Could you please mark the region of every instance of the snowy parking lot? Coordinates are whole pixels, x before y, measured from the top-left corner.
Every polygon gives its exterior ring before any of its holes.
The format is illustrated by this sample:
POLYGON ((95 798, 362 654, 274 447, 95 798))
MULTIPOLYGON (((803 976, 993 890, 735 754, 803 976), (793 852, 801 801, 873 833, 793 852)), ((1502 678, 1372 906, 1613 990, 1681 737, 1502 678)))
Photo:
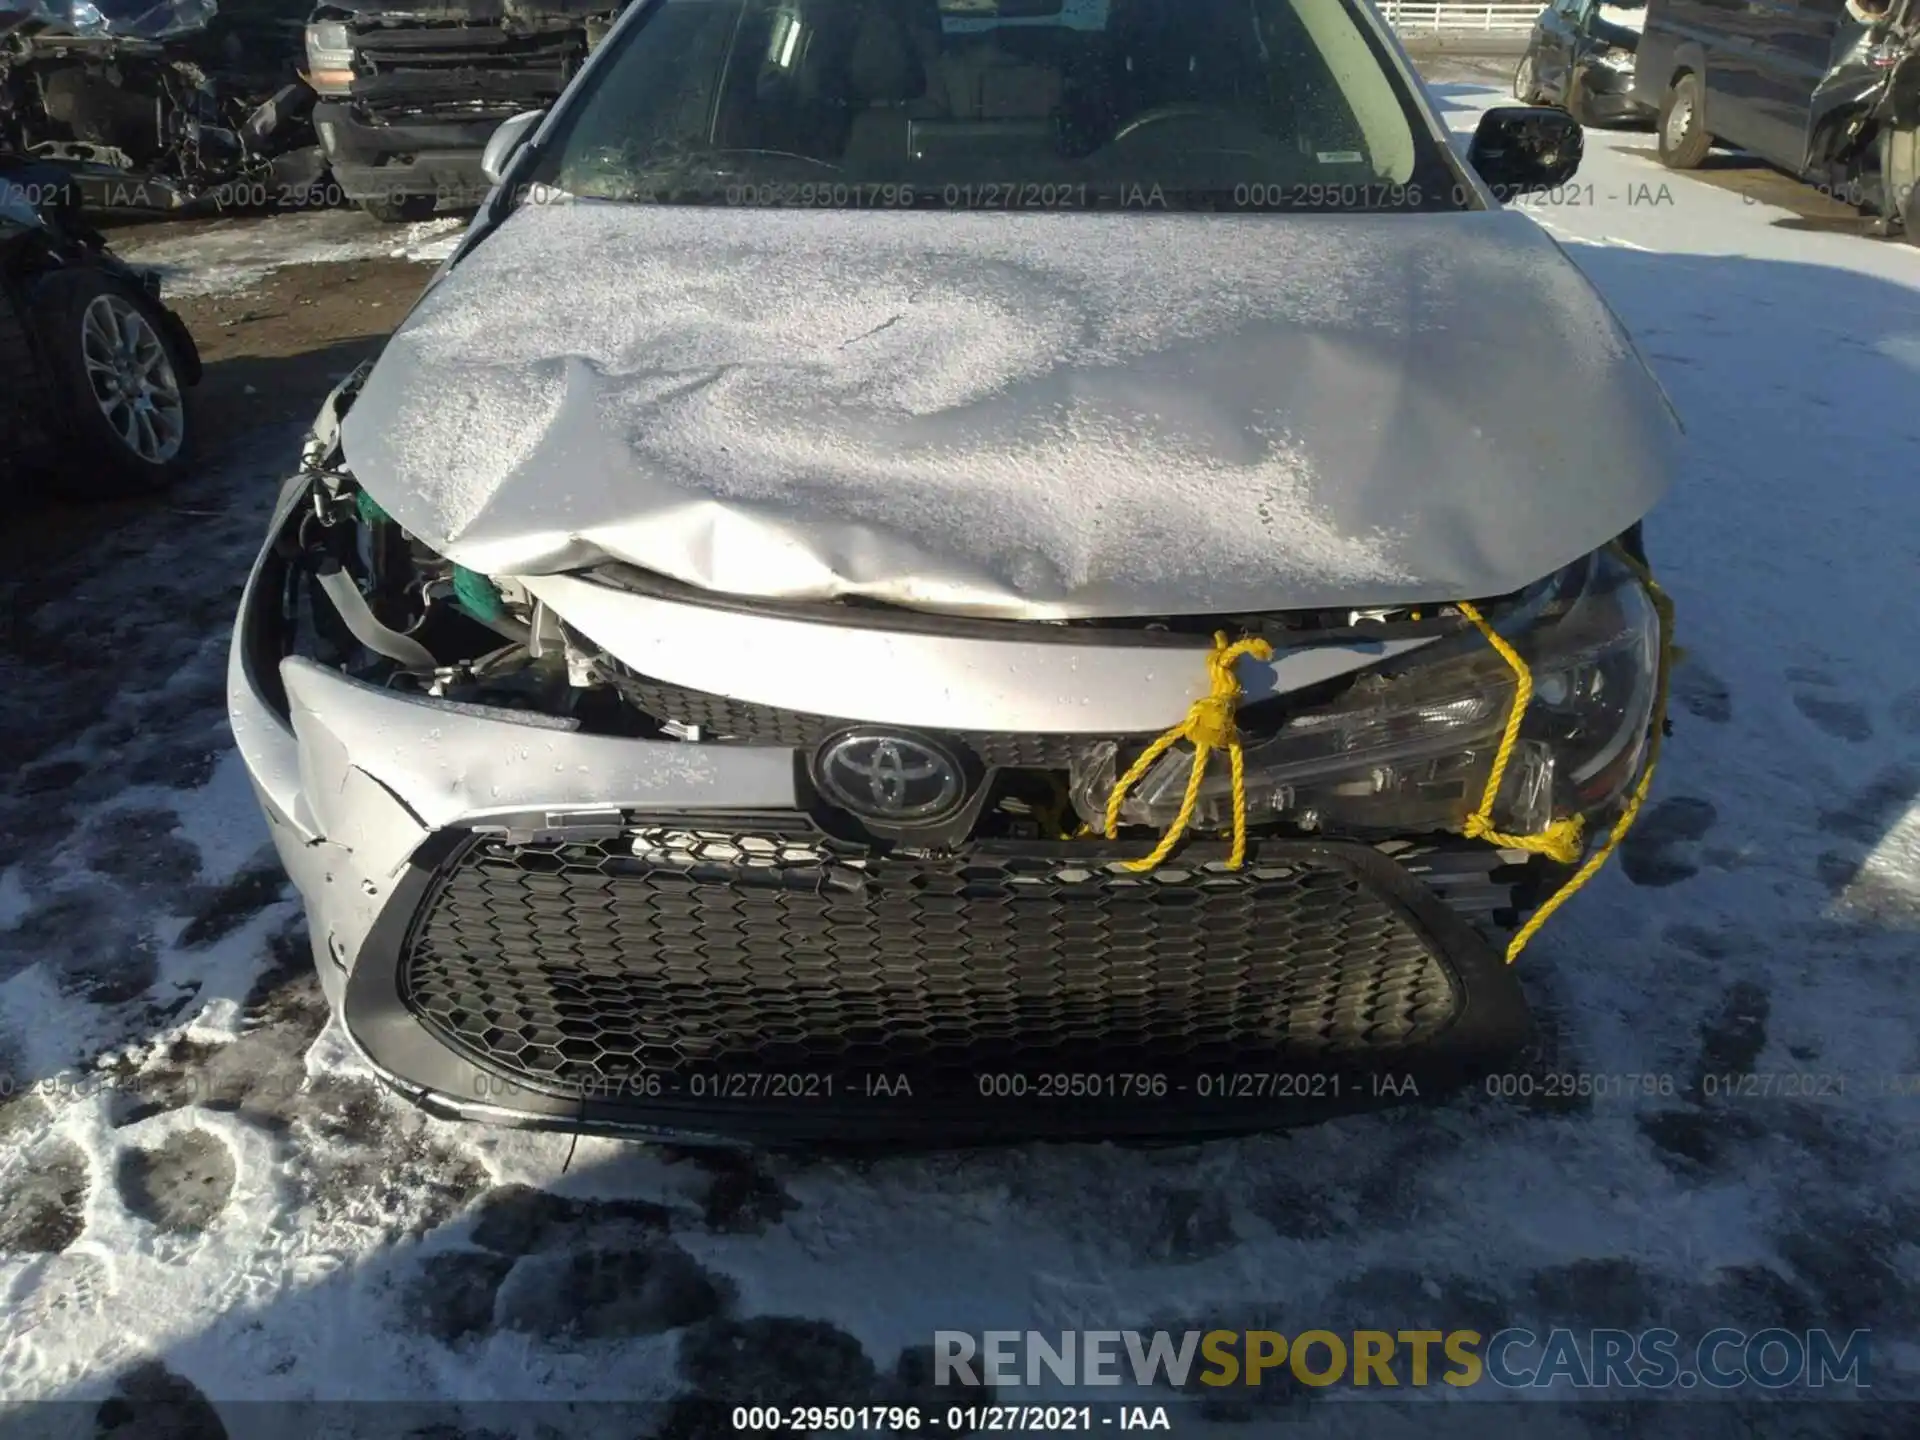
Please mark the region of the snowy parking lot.
MULTIPOLYGON (((0 785, 0 1401, 72 1401, 16 1414, 24 1433, 281 1435, 295 1412, 326 1433, 726 1435, 708 1400, 947 1405, 926 1377, 936 1330, 1626 1328, 1872 1331, 1872 1396, 1920 1400, 1920 585, 1920 249, 1816 225, 1734 188, 1661 169, 1644 134, 1589 131, 1582 174, 1526 207, 1598 285, 1652 363, 1690 433, 1687 480, 1648 522, 1648 549, 1680 616, 1673 728, 1650 807, 1618 861, 1551 924, 1522 960, 1546 1055, 1525 1085, 1274 1136, 1184 1148, 1041 1147, 884 1160, 729 1157, 439 1124, 385 1095, 328 1029, 301 925, 227 735, 222 693, 230 616, 300 426, 256 429, 173 497, 55 547, 16 544, 0 586, 0 734, 15 762, 0 785), (458 1411, 330 1407, 330 1402, 457 1402, 458 1411), (560 1403, 644 1402, 644 1413, 560 1409, 560 1403)), ((1482 1411, 1472 1433, 1675 1437, 1895 1435, 1899 1422, 1858 1402, 1775 1406, 1679 1393, 1627 1413, 1586 1402, 1482 1411)), ((1237 1409, 1163 1394, 1180 1433, 1433 1434, 1433 1407, 1277 1386, 1237 1409)), ((168 251, 188 292, 264 276, 277 262, 252 239, 168 251)), ((1485 83, 1434 87, 1457 130, 1506 97, 1485 83)), ((316 230, 312 260, 363 253, 316 230)))

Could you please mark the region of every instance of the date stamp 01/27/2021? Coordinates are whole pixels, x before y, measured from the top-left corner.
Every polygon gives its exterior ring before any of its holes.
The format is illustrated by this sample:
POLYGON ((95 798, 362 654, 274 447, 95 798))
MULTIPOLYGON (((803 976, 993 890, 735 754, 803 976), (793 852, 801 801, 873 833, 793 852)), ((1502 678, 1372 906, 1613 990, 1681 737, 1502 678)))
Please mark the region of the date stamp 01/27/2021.
MULTIPOLYGON (((965 1099, 998 1104, 1088 1102, 1168 1106, 1258 1102, 1412 1101, 1424 1098, 1418 1076, 1385 1068, 1371 1071, 1313 1070, 1050 1071, 982 1070, 967 1076, 948 1075, 936 1084, 907 1071, 879 1069, 779 1071, 642 1069, 586 1079, 588 1101, 621 1102, 667 1099, 727 1103, 886 1101, 926 1099, 931 1088, 943 1099, 965 1099)), ((1920 1073, 1856 1074, 1821 1071, 1748 1071, 1697 1073, 1524 1070, 1486 1073, 1468 1087, 1496 1100, 1554 1103, 1656 1103, 1676 1099, 1724 1103, 1781 1101, 1819 1104, 1920 1098, 1920 1073)), ((475 1099, 506 1100, 520 1091, 518 1080, 480 1072, 473 1079, 475 1099)))
MULTIPOLYGON (((658 1098, 720 1103, 903 1101, 927 1098, 930 1087, 943 1098, 1009 1105, 1062 1102, 1167 1106, 1271 1102, 1412 1101, 1424 1098, 1419 1078, 1400 1071, 1183 1069, 1176 1072, 1126 1071, 982 1070, 969 1076, 949 1074, 933 1087, 925 1077, 901 1070, 707 1070, 663 1068, 604 1074, 585 1080, 587 1102, 632 1102, 658 1098)), ((1534 1103, 1658 1103, 1678 1098, 1711 1103, 1865 1103, 1920 1099, 1920 1071, 1854 1074, 1827 1070, 1740 1070, 1691 1073, 1528 1069, 1486 1073, 1468 1087, 1494 1099, 1534 1103)), ((0 1070, 0 1104, 29 1095, 64 1104, 113 1093, 138 1099, 148 1090, 162 1090, 170 1103, 220 1102, 216 1080, 178 1072, 155 1075, 105 1068, 37 1075, 0 1070)), ((507 1100, 525 1088, 513 1077, 476 1071, 471 1079, 474 1099, 507 1100)), ((305 1076, 287 1076, 274 1083, 303 1087, 305 1076)))
MULTIPOLYGON (((1418 1099, 1422 1092, 1413 1074, 1384 1069, 1360 1074, 1338 1071, 1202 1071, 1182 1073, 982 1070, 969 1077, 947 1077, 933 1086, 943 1097, 975 1099, 991 1103, 1086 1102, 1169 1104, 1273 1100, 1418 1099)), ((588 1103, 667 1099, 718 1102, 810 1102, 911 1100, 926 1097, 930 1080, 905 1071, 878 1069, 839 1071, 720 1071, 647 1069, 595 1076, 582 1081, 588 1103)), ((472 1079, 475 1099, 500 1101, 522 1092, 522 1083, 509 1077, 477 1072, 472 1079)))

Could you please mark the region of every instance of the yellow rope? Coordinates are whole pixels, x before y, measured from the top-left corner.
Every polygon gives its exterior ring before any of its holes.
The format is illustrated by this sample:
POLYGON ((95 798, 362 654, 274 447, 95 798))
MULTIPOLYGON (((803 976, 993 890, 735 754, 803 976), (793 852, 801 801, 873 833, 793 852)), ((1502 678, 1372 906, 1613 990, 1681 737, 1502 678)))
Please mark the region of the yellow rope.
POLYGON ((1493 763, 1479 809, 1465 819, 1464 832, 1470 838, 1482 838, 1497 846, 1543 854, 1562 863, 1572 863, 1581 853, 1583 824, 1578 816, 1551 823, 1546 830, 1532 836, 1501 833, 1494 824, 1493 814, 1534 688, 1530 668, 1516 650, 1486 621, 1476 606, 1462 600, 1456 606, 1475 626, 1513 671, 1517 691, 1493 763))
POLYGON ((1143 860, 1126 862, 1123 868, 1136 872, 1150 871, 1163 862, 1179 842, 1193 817, 1211 751, 1224 748, 1228 755, 1232 776, 1233 836, 1229 868, 1240 869, 1244 863, 1246 843, 1246 808, 1243 752, 1234 716, 1242 693, 1233 665, 1244 655, 1266 662, 1274 657, 1270 643, 1256 637, 1230 643, 1225 632, 1217 632, 1208 660, 1212 692, 1192 705, 1185 719, 1154 741, 1112 789, 1107 806, 1105 832, 1109 840, 1117 838, 1120 813, 1127 793, 1169 749, 1185 738, 1195 749, 1182 809, 1154 852, 1143 860))
POLYGON ((1673 644, 1674 610, 1670 599, 1657 583, 1646 566, 1617 546, 1616 553, 1633 569, 1647 589, 1659 619, 1661 634, 1649 755, 1645 769, 1604 843, 1570 880, 1550 897, 1514 936, 1506 952, 1506 961, 1511 965, 1552 915, 1602 869, 1634 824, 1651 788, 1663 741, 1671 668, 1676 649, 1673 644))
MULTIPOLYGON (((1122 867, 1133 872, 1148 872, 1162 863, 1177 845, 1190 825, 1212 750, 1225 749, 1232 771, 1233 839, 1229 868, 1238 869, 1244 864, 1246 841, 1245 759, 1234 717, 1242 692, 1232 667, 1242 655, 1268 661, 1274 654, 1268 642, 1255 638, 1231 643, 1220 631, 1208 658, 1211 694, 1193 703, 1185 720, 1156 739, 1112 788, 1106 808, 1105 836, 1115 840, 1125 796, 1163 755, 1184 738, 1195 750, 1181 811, 1152 854, 1122 867)), ((1502 848, 1539 853, 1567 865, 1578 859, 1583 849, 1583 821, 1577 816, 1554 822, 1536 835, 1516 835, 1499 832, 1491 818, 1534 690, 1529 665, 1470 602, 1456 605, 1515 673, 1516 693, 1478 810, 1465 820, 1464 833, 1502 848)), ((1549 918, 1602 869, 1633 825, 1651 787, 1661 748, 1673 657, 1674 611, 1670 600, 1644 565, 1617 546, 1616 551, 1646 586, 1662 627, 1649 758, 1628 802, 1602 845, 1514 936, 1505 954, 1511 965, 1549 918)))

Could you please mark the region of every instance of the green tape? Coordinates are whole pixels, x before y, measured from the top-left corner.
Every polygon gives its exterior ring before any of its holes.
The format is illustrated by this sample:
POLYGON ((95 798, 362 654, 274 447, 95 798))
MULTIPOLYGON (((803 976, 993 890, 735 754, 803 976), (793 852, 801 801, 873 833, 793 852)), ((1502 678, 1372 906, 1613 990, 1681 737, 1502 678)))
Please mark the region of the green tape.
MULTIPOLYGON (((495 621, 506 615, 502 593, 483 574, 455 565, 453 572, 453 589, 456 602, 471 615, 485 622, 495 621)), ((360 489, 355 492, 356 509, 363 523, 370 524, 391 518, 366 490, 360 489)))
POLYGON ((502 594, 484 575, 456 565, 453 572, 453 589, 456 600, 468 613, 485 622, 497 621, 505 614, 502 594))

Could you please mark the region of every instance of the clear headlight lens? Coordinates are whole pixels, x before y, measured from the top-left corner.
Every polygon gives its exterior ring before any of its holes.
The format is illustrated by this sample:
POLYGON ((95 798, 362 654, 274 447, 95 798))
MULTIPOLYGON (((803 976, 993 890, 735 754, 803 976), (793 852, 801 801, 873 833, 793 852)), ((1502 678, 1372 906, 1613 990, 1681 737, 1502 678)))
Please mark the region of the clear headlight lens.
MULTIPOLYGON (((1369 672, 1331 704, 1293 715, 1268 737, 1246 741, 1245 760, 1248 820, 1363 834, 1457 831, 1479 806, 1514 698, 1514 673, 1477 632, 1450 637, 1415 652, 1395 669, 1369 672)), ((1640 580, 1610 551, 1601 551, 1548 581, 1501 629, 1531 668, 1535 690, 1502 785, 1494 822, 1509 833, 1535 833, 1557 818, 1600 811, 1617 802, 1638 775, 1649 737, 1660 641, 1658 616, 1640 580)), ((1191 772, 1191 748, 1181 744, 1157 763, 1130 792, 1121 823, 1165 829, 1179 814, 1191 772)), ((1072 769, 1073 802, 1082 818, 1099 829, 1115 778, 1136 757, 1109 742, 1086 748, 1072 769)), ((1231 780, 1224 761, 1209 766, 1194 818, 1203 829, 1226 829, 1231 823, 1231 780)))
POLYGON ((1634 51, 1620 47, 1611 47, 1597 57, 1600 64, 1614 70, 1629 71, 1635 67, 1636 56, 1634 51))
POLYGON ((336 21, 324 21, 308 25, 304 33, 309 82, 316 92, 324 94, 347 93, 352 83, 352 58, 350 37, 347 24, 336 21))

